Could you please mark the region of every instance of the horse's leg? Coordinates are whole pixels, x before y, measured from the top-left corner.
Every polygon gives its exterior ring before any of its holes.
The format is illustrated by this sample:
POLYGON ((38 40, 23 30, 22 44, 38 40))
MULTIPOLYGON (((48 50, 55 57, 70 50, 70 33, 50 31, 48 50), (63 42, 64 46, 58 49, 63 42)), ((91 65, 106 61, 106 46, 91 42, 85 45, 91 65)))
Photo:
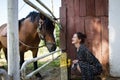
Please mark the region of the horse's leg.
MULTIPOLYGON (((37 55, 38 49, 34 49, 33 51, 32 49, 33 54, 33 58, 37 57, 37 55)), ((34 71, 35 70, 38 68, 37 61, 33 63, 34 67, 34 71)), ((42 80, 42 77, 40 73, 37 73, 36 76, 41 78, 42 80)))
POLYGON ((24 61, 24 52, 21 52, 20 50, 20 67, 21 67, 24 61))

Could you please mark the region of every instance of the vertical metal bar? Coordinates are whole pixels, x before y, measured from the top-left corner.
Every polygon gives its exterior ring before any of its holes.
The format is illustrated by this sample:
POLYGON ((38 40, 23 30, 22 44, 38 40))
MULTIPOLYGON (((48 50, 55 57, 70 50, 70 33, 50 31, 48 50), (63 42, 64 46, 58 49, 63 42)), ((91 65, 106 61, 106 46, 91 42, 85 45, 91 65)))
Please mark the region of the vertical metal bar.
POLYGON ((8 21, 7 34, 8 32, 7 36, 8 36, 7 40, 8 46, 7 44, 8 50, 8 75, 10 76, 11 80, 20 80, 19 63, 20 60, 19 55, 19 47, 18 43, 19 45, 18 41, 19 43, 18 34, 18 0, 8 0, 8 4, 7 2, 8 8, 8 21))

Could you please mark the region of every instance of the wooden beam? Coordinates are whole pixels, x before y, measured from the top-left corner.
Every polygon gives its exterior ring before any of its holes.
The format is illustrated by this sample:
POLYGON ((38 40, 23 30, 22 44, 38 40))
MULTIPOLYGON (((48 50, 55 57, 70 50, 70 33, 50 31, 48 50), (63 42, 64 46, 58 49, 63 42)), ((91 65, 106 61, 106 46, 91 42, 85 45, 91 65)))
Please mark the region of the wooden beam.
POLYGON ((64 6, 65 7, 60 7, 60 21, 62 28, 60 31, 60 47, 62 50, 66 50, 66 42, 67 44, 66 39, 66 25, 67 27, 66 20, 66 7, 64 6))

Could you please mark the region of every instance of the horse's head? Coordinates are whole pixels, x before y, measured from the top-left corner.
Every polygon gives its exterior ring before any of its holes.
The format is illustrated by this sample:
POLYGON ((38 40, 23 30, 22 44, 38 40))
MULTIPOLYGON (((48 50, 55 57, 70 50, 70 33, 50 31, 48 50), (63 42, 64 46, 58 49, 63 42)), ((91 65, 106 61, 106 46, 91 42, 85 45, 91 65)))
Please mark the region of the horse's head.
POLYGON ((48 18, 42 15, 42 17, 40 14, 39 27, 39 33, 38 33, 40 37, 44 40, 47 47, 50 52, 53 51, 57 50, 56 49, 56 45, 55 41, 54 32, 55 24, 48 18))
POLYGON ((40 23, 39 26, 40 24, 39 30, 40 30, 39 34, 44 41, 45 39, 45 43, 47 47, 50 52, 55 50, 56 49, 56 45, 54 35, 54 30, 55 26, 52 21, 51 21, 47 18, 45 17, 42 21, 40 18, 39 23, 40 23))
POLYGON ((56 50, 56 45, 54 35, 54 30, 55 26, 51 20, 43 15, 37 12, 34 11, 30 13, 26 18, 27 18, 31 17, 31 21, 36 29, 37 29, 38 35, 39 37, 45 41, 45 44, 50 52, 56 50))

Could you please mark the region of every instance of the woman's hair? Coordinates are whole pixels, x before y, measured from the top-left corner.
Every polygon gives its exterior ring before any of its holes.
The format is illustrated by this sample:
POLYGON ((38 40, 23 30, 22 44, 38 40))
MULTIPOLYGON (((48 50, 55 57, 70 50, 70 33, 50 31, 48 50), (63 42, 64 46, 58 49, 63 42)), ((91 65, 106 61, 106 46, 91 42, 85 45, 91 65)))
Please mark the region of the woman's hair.
POLYGON ((81 39, 81 42, 79 43, 84 43, 86 38, 87 38, 86 34, 84 34, 80 32, 76 32, 78 39, 81 39))

